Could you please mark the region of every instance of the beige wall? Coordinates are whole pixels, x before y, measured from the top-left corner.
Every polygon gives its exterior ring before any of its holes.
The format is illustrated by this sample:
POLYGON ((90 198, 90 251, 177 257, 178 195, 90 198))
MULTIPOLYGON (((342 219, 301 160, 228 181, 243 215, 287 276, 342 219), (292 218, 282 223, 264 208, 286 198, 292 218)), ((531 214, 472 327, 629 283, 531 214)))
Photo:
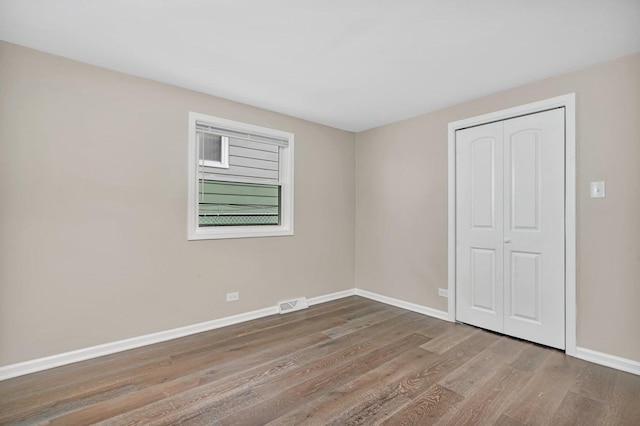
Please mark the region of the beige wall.
POLYGON ((300 296, 311 297, 353 288, 354 278, 355 153, 354 134, 228 101, 0 42, 0 366, 135 336, 160 331, 271 306, 281 299, 300 296), (295 133, 295 236, 187 242, 187 122, 189 110, 295 133), (226 292, 240 291, 240 302, 225 303, 226 292))
POLYGON ((447 126, 449 122, 573 92, 577 99, 577 332, 578 346, 640 361, 640 184, 640 53, 621 59, 495 94, 411 119, 356 134, 356 287, 445 311, 447 300, 438 296, 438 287, 447 288, 447 126), (589 199, 589 181, 606 180, 606 199, 589 199))
POLYGON ((640 54, 500 93, 355 135, 345 132, 301 120, 0 42, 0 366, 275 305, 279 299, 304 295, 311 297, 355 287, 446 311, 446 300, 437 296, 437 287, 447 287, 447 122, 576 91, 577 95, 578 249, 578 346, 640 361, 640 311, 636 308, 640 295, 640 54), (189 110, 292 132, 296 135, 295 164, 295 236, 190 242, 186 240, 187 114, 189 110), (588 182, 606 180, 607 199, 588 199, 588 182), (242 299, 234 304, 224 302, 226 292, 239 291, 242 299))

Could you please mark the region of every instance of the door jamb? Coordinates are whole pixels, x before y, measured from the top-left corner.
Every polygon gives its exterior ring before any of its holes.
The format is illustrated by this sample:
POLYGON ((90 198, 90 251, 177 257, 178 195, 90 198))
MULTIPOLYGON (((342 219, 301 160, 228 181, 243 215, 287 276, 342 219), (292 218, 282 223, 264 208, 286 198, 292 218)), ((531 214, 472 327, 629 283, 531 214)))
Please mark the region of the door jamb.
POLYGON ((456 131, 464 128, 538 112, 559 107, 565 107, 565 354, 576 357, 576 199, 576 173, 575 92, 564 95, 453 122, 448 124, 448 320, 452 322, 456 320, 455 302, 456 298, 455 288, 456 258, 455 214, 456 210, 455 195, 456 158, 455 145, 455 139, 456 131))

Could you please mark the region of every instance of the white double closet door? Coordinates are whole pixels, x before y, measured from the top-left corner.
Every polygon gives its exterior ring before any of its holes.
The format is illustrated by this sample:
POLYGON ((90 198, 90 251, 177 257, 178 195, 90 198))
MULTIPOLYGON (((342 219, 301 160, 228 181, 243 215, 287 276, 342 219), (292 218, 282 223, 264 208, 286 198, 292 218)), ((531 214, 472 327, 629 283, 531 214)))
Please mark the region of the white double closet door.
POLYGON ((564 172, 565 132, 564 107, 456 131, 456 320, 560 349, 565 348, 565 255, 564 172))

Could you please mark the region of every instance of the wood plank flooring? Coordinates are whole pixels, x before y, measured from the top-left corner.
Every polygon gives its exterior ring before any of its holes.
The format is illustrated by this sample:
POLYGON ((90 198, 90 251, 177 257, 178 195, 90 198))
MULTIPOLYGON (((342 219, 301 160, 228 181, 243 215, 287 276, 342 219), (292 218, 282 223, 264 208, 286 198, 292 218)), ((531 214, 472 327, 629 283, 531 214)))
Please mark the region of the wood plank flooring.
POLYGON ((464 325, 449 323, 355 296, 284 315, 270 317, 0 382, 0 424, 84 425, 171 424, 204 425, 466 425, 591 425, 640 425, 640 377, 572 358, 561 352, 464 325))

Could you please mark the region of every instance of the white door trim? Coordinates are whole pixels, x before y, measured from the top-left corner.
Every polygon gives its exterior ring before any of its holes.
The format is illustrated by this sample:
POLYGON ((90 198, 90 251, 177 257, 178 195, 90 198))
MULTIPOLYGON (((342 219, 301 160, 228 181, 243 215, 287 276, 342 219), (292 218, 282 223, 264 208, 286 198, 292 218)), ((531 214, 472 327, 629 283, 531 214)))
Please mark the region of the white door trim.
POLYGON ((575 134, 575 92, 565 95, 543 100, 536 102, 449 123, 448 128, 448 321, 455 322, 456 314, 455 310, 456 252, 455 217, 456 207, 455 132, 460 129, 560 107, 565 107, 565 260, 566 264, 565 275, 565 351, 567 355, 576 356, 576 203, 576 167, 575 134))

